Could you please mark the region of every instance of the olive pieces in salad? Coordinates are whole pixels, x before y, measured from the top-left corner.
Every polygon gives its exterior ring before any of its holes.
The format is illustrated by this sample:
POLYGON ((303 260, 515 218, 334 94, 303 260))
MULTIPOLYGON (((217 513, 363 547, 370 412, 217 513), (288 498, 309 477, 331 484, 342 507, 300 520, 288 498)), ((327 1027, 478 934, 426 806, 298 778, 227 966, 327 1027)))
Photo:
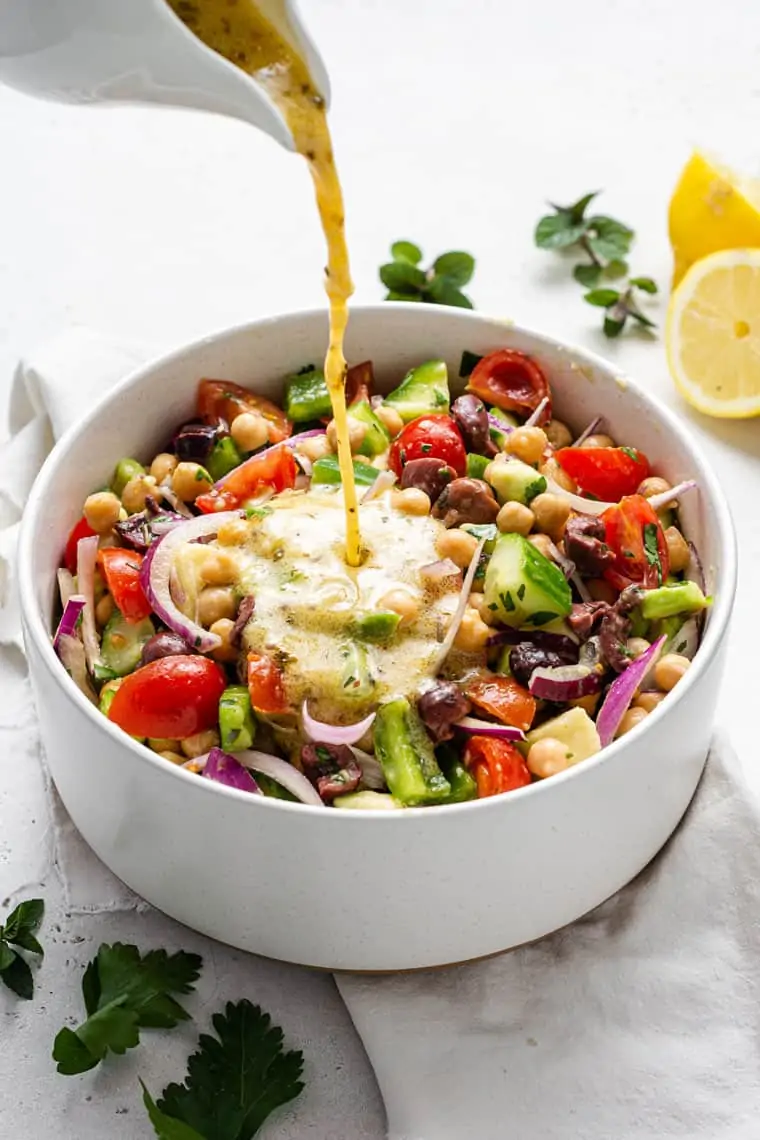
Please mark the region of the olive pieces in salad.
POLYGON ((107 487, 89 494, 66 545, 59 574, 62 614, 53 645, 76 684, 111 722, 171 763, 248 793, 345 810, 443 805, 512 791, 580 763, 643 721, 680 681, 697 650, 706 606, 698 555, 681 531, 677 504, 695 484, 668 485, 636 446, 612 438, 596 420, 579 436, 552 415, 549 381, 535 361, 511 349, 479 357, 463 354, 467 391, 452 402, 444 361, 422 362, 387 396, 374 395, 371 363, 348 370, 347 385, 354 478, 359 491, 363 558, 358 569, 345 564, 341 475, 324 374, 311 366, 285 379, 283 407, 225 380, 201 380, 194 414, 148 464, 128 457, 118 460, 107 487))

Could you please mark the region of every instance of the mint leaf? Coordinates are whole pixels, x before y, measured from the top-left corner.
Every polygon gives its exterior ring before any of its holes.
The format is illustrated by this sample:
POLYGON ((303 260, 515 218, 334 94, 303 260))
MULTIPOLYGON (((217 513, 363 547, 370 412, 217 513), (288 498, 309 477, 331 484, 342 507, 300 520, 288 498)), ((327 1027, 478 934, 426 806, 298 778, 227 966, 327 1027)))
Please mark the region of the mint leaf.
POLYGON ((422 294, 416 293, 404 293, 397 291, 389 291, 383 300, 389 301, 422 302, 424 298, 422 294))
POLYGON ((419 292, 425 288, 427 280, 425 273, 414 265, 405 261, 395 261, 381 266, 379 271, 380 279, 388 290, 401 293, 408 292, 412 293, 419 292))
POLYGON ((390 250, 391 255, 394 261, 404 261, 417 266, 422 259, 422 250, 412 242, 402 240, 396 242, 391 245, 390 250))
POLYGON ((618 302, 620 298, 620 294, 617 290, 601 288, 589 292, 584 295, 584 300, 592 305, 606 308, 618 302))
POLYGON ((12 951, 14 959, 0 973, 3 983, 18 996, 27 1000, 31 1000, 33 996, 34 982, 31 970, 27 962, 18 954, 12 951))
POLYGON ((624 318, 605 316, 603 324, 603 330, 605 335, 610 339, 617 338, 622 332, 626 323, 624 318))
POLYGON ((587 288, 592 288, 597 285, 601 278, 604 271, 602 266, 593 263, 589 264, 582 263, 575 266, 573 270, 573 278, 580 284, 587 288))
POLYGON ((437 258, 433 265, 433 270, 436 277, 446 277, 454 286, 463 286, 469 283, 473 275, 475 267, 475 261, 471 254, 458 251, 453 251, 444 254, 437 258))
POLYGON ((588 244, 597 256, 606 260, 622 258, 628 253, 634 234, 632 230, 616 220, 606 216, 596 216, 589 219, 588 227, 589 231, 588 244))
MULTIPOLYGON (((199 1050, 189 1058, 187 1076, 183 1084, 171 1084, 164 1091, 151 1118, 160 1140, 195 1140, 196 1136, 209 1140, 250 1140, 273 1111, 298 1096, 304 1087, 301 1080, 303 1061, 301 1052, 284 1052, 282 1029, 271 1026, 271 1017, 245 999, 235 1004, 228 1003, 223 1013, 217 1013, 212 1020, 217 1037, 204 1034, 199 1038, 199 1050), (168 1119, 185 1125, 190 1131, 169 1132, 168 1119)), ((150 1116, 152 1100, 145 1104, 150 1116)))
POLYGON ((644 277, 636 277, 630 279, 629 284, 649 294, 656 294, 658 291, 658 287, 656 283, 652 278, 644 277))
POLYGON ((122 1053, 139 1044, 139 1028, 173 1028, 178 1022, 189 1018, 189 1013, 170 995, 191 993, 203 962, 199 956, 180 951, 170 956, 165 950, 153 950, 142 956, 136 946, 116 943, 101 945, 95 959, 89 963, 82 980, 82 989, 88 1018, 75 1030, 63 1028, 55 1038, 53 1052, 60 1074, 73 1075, 95 1067, 107 1052, 122 1053))
POLYGON ((606 279, 614 280, 623 277, 628 271, 628 264, 625 260, 619 259, 610 260, 604 269, 604 275, 606 279))
POLYGON ((5 943, 0 940, 0 974, 10 966, 15 960, 17 956, 15 951, 5 943))
POLYGON ((593 199, 597 197, 600 191, 591 192, 583 196, 575 203, 569 207, 553 207, 557 209, 569 214, 573 222, 578 223, 584 219, 586 209, 593 199))
POLYGON ((569 247, 577 243, 587 230, 585 224, 574 223, 569 215, 564 212, 559 214, 543 216, 536 225, 534 233, 534 243, 540 248, 550 250, 557 250, 569 247))
POLYGON ((473 305, 469 298, 455 285, 446 277, 435 277, 429 284, 425 294, 425 299, 437 304, 472 309, 473 305))

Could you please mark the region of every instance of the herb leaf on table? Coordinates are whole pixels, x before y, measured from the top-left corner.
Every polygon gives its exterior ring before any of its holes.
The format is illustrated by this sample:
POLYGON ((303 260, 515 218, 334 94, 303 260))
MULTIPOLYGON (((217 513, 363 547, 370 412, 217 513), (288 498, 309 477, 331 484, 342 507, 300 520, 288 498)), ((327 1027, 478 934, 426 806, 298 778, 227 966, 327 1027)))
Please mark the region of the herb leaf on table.
POLYGON ((159 1140, 250 1140, 273 1111, 298 1096, 304 1087, 302 1080, 303 1057, 299 1051, 283 1051, 283 1030, 272 1025, 270 1015, 245 1000, 229 1004, 212 1018, 216 1038, 203 1033, 199 1040, 199 1050, 189 1058, 187 1076, 183 1084, 169 1084, 156 1104, 144 1084, 144 1103, 159 1140))
POLYGON ((138 1045, 140 1028, 172 1028, 190 1016, 171 994, 190 994, 199 975, 202 961, 199 956, 181 951, 169 956, 165 950, 153 950, 142 956, 136 946, 117 943, 101 945, 95 958, 89 964, 81 981, 87 1018, 75 1031, 64 1026, 55 1037, 53 1054, 59 1073, 73 1075, 93 1069, 109 1051, 120 1054, 138 1045))
POLYGON ((33 997, 34 983, 32 972, 28 963, 19 950, 43 957, 44 951, 36 937, 44 915, 44 902, 40 899, 32 899, 21 902, 8 916, 5 923, 0 925, 0 980, 19 997, 29 1000, 33 997))
POLYGON ((392 261, 380 266, 379 273, 380 279, 388 291, 384 300, 398 300, 416 302, 424 301, 429 303, 473 309, 473 302, 461 289, 471 281, 475 267, 475 259, 468 253, 460 251, 449 251, 439 256, 427 270, 419 268, 423 255, 421 249, 412 242, 401 240, 393 243, 390 248, 392 261))

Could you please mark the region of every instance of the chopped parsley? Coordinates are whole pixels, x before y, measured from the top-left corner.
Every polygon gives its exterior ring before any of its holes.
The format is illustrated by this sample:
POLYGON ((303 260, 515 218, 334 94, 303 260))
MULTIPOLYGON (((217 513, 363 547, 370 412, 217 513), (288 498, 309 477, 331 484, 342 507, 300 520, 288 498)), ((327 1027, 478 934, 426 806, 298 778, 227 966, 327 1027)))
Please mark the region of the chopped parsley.
POLYGON ((658 585, 662 585, 663 577, 662 565, 659 552, 658 543, 658 525, 654 523, 646 523, 643 528, 643 543, 645 556, 649 565, 656 567, 657 573, 658 585))

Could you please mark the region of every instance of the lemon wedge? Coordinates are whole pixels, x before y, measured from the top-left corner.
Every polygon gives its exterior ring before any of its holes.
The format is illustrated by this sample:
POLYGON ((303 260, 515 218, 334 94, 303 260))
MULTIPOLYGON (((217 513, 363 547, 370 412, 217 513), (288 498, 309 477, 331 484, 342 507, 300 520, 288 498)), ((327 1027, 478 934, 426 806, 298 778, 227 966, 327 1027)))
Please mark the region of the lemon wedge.
POLYGON ((704 257, 719 250, 760 247, 760 182, 735 174, 718 162, 699 152, 694 152, 682 172, 671 199, 669 209, 669 235, 675 262, 673 282, 674 288, 692 264, 704 257))
POLYGON ((689 403, 703 413, 720 418, 745 418, 760 415, 760 253, 760 248, 723 250, 697 261, 688 271, 673 293, 669 305, 665 336, 669 367, 677 388, 689 403))

